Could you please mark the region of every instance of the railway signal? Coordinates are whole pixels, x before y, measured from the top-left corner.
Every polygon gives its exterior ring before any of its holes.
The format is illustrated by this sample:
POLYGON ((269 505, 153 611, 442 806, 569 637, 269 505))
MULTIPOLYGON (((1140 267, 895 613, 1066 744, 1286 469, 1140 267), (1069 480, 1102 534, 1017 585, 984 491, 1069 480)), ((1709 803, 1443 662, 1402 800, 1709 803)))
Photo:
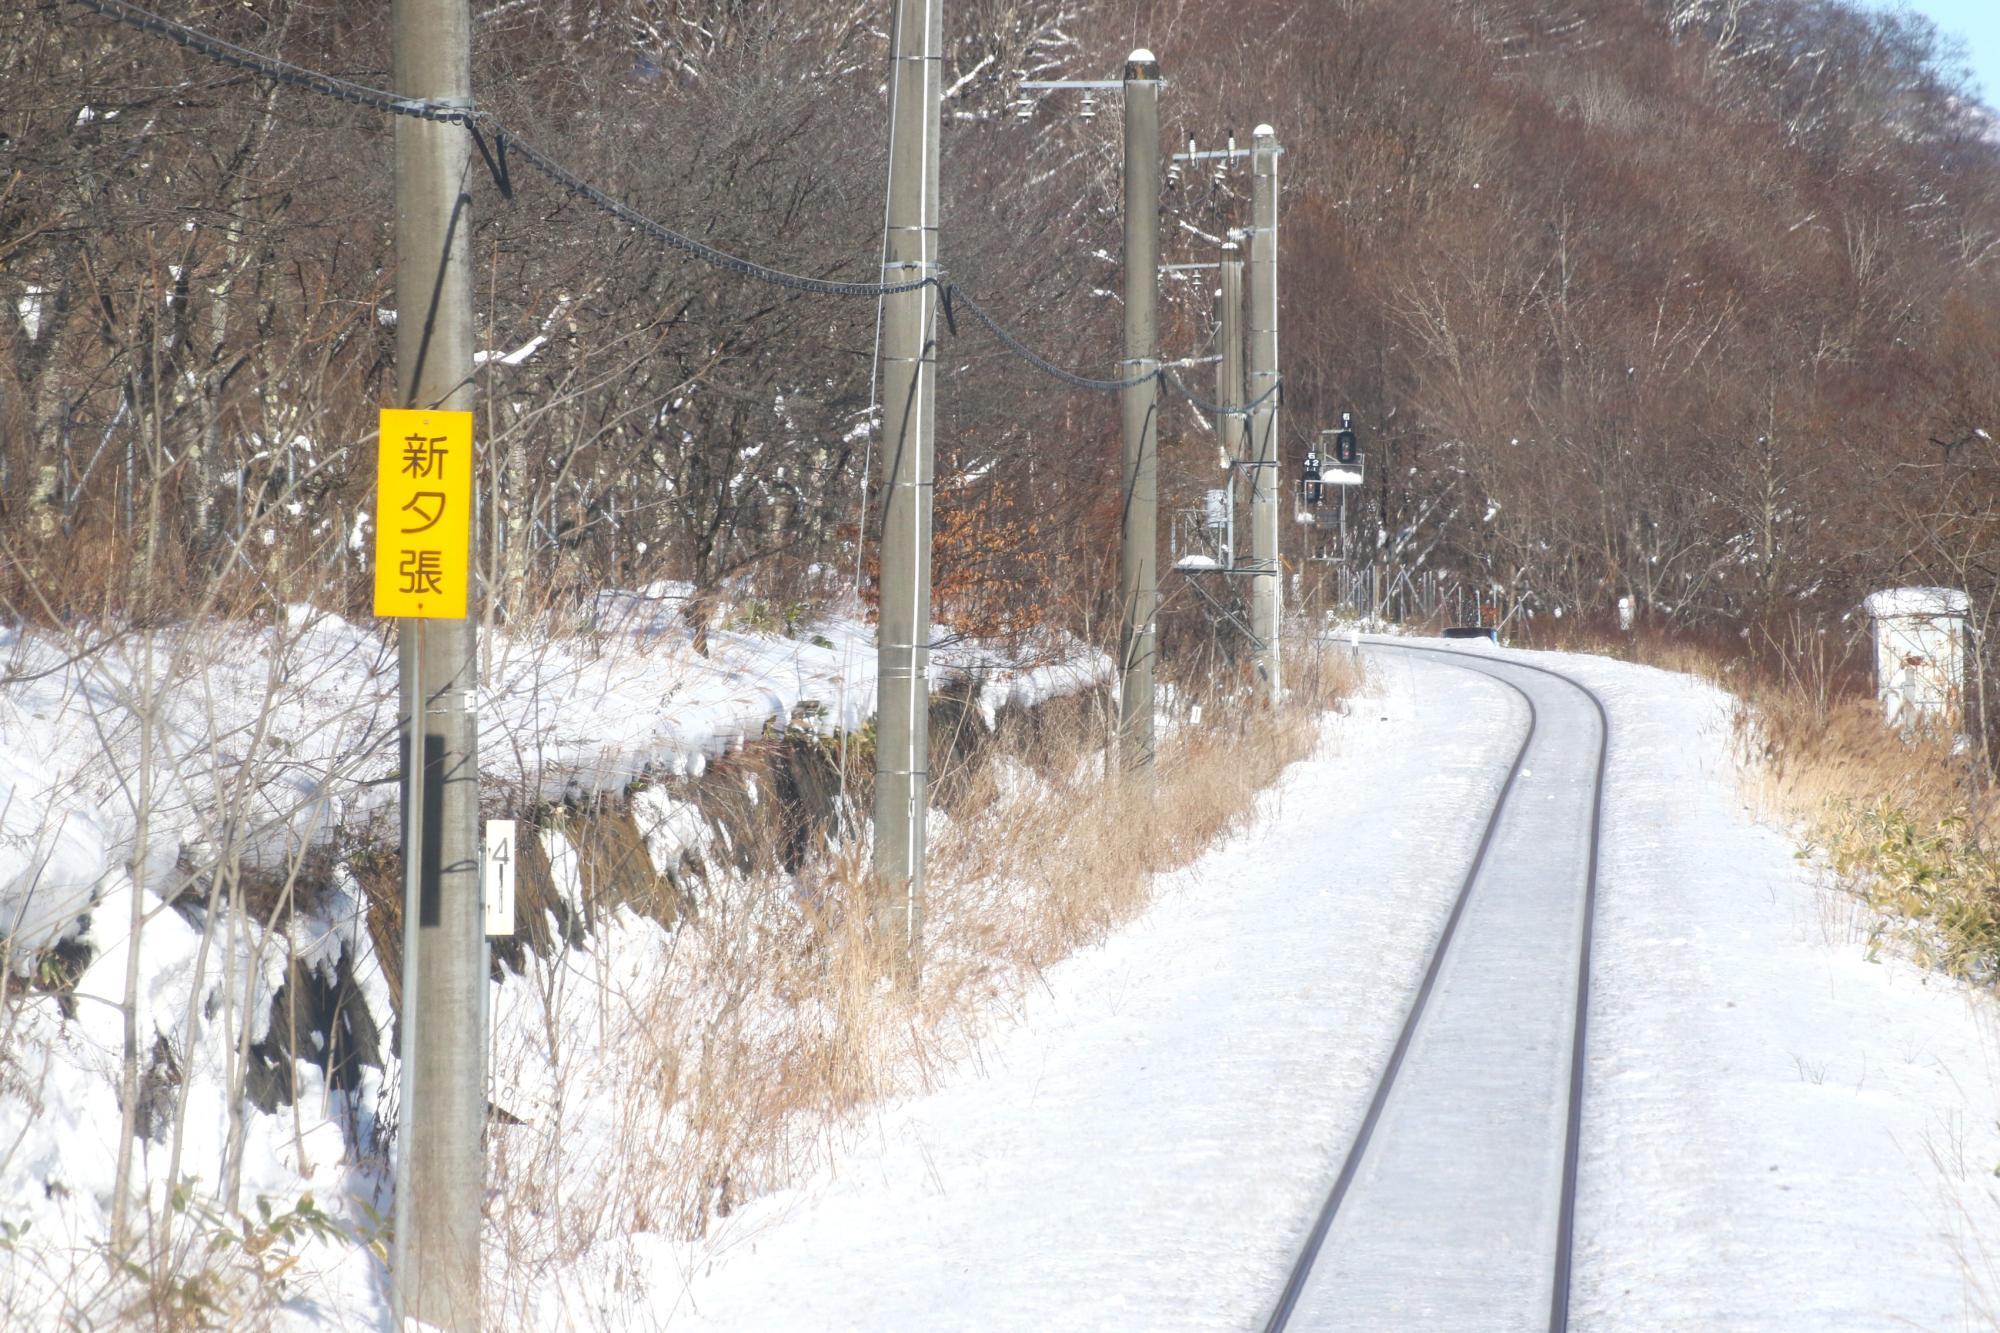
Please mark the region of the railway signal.
POLYGON ((1335 433, 1334 446, 1335 461, 1343 467, 1352 467, 1358 462, 1358 438, 1352 426, 1352 413, 1342 412, 1342 427, 1335 433))

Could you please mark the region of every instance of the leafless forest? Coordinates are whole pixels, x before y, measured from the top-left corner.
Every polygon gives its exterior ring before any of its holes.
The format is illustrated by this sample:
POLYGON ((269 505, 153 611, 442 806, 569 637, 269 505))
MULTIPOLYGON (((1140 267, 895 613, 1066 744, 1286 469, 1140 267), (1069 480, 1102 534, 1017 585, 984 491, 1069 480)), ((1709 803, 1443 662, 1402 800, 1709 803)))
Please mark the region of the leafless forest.
MULTIPOLYGON (((1649 643, 1813 661, 1821 688, 1762 711, 1764 758, 1835 754, 1838 781, 1793 763, 1807 814, 1836 792, 1846 821, 1821 844, 1878 871, 1856 848, 1946 848, 1883 908, 1956 931, 1947 968, 1991 978, 1993 805, 1948 743, 1906 748, 1857 705, 1828 725, 1857 600, 1894 583, 1962 586, 1982 630, 2000 615, 2000 122, 1969 96, 1962 61, 1920 19, 1809 0, 947 0, 942 253, 951 280, 1046 358, 1090 377, 1118 373, 1122 234, 1118 96, 1022 98, 1026 80, 1111 78, 1142 44, 1164 67, 1164 149, 1215 148, 1269 121, 1284 145, 1280 278, 1286 474, 1349 411, 1369 460, 1349 513, 1353 567, 1436 579, 1516 607, 1521 628, 1602 628, 1630 597, 1649 643)), ((394 783, 393 654, 368 617, 377 413, 396 393, 391 120, 382 112, 260 78, 64 0, 0 7, 0 576, 2 836, 35 894, 36 921, 0 938, 0 1048, 0 1110, 116 1145, 70 1152, 17 1201, 83 1228, 6 1269, 0 1327, 45 1327, 51 1302, 172 1318, 224 1307, 258 1328, 295 1232, 381 1240, 381 1216, 293 1210, 237 1226, 285 1124, 387 1203, 380 1133, 400 1112, 383 1073, 400 996, 401 869, 379 824, 394 783)), ((939 726, 934 944, 921 992, 892 992, 848 902, 875 888, 840 829, 869 742, 840 685, 717 767, 648 767, 685 741, 664 722, 609 758, 588 711, 697 710, 582 634, 604 592, 676 581, 694 594, 607 598, 686 617, 691 662, 728 673, 730 627, 809 637, 871 586, 878 477, 875 302, 754 283, 609 219, 488 139, 468 181, 477 271, 480 615, 509 631, 486 636, 486 809, 564 845, 580 911, 568 916, 546 849, 499 996, 496 1105, 528 1109, 492 1135, 490 1243, 507 1256, 506 1325, 606 1236, 693 1235, 820 1153, 818 1130, 974 1047, 977 1015, 1144 907, 1151 882, 1239 823, 1352 678, 1292 667, 1287 711, 1198 710, 1209 633, 1185 581, 1163 578, 1167 682, 1186 717, 1151 802, 1095 778, 1105 739, 1095 695, 1060 698, 954 769, 976 727, 939 726), (623 992, 606 970, 620 939, 640 963, 623 992)), ((708 246, 813 278, 868 284, 880 277, 887 131, 888 0, 473 0, 476 103, 579 178, 708 246)), ((1117 637, 1118 403, 1038 373, 962 312, 944 336, 938 389, 937 620, 1027 663, 1040 642, 1105 649, 1117 637)), ((378 89, 391 82, 386 0, 152 0, 159 14, 255 52, 378 89)), ((1198 263, 1248 217, 1248 172, 1201 165, 1169 176, 1163 260, 1198 263)), ((1193 506, 1220 479, 1215 423, 1170 394, 1160 432, 1164 507, 1193 506)), ((1211 273, 1166 275, 1162 352, 1205 391, 1216 334, 1211 273)), ((1286 523, 1287 594, 1310 603, 1333 579, 1286 523)), ((978 691, 933 711, 976 720, 978 691)))
MULTIPOLYGON (((1359 528, 1372 561, 1431 570, 1587 622, 1627 595, 1654 621, 1752 634, 1802 613, 1825 624, 1889 581, 1959 583, 1988 615, 2000 593, 1999 444, 2000 147, 1954 56, 1922 22, 1826 0, 1232 0, 1228 3, 963 0, 948 15, 944 257, 953 277, 1054 360, 1103 375, 1117 358, 1117 99, 1092 120, 1058 99, 1015 114, 1024 77, 1111 77, 1134 44, 1161 54, 1170 140, 1210 145, 1268 119, 1286 145, 1282 285, 1288 458, 1351 409, 1372 457, 1359 528)), ((0 603, 24 621, 262 614, 291 601, 362 610, 369 437, 391 387, 390 125, 377 113, 260 81, 60 2, 0 14, 0 603)), ((480 298, 485 573, 501 616, 559 606, 593 589, 665 577, 791 607, 862 579, 874 304, 777 291, 686 260, 568 200, 516 163, 510 200, 486 177, 473 183, 480 298)), ((613 195, 716 246, 811 275, 872 280, 881 236, 887 5, 849 0, 503 0, 474 6, 478 101, 613 195)), ((939 616, 968 631, 1103 625, 1116 524, 1116 408, 1038 376, 964 324, 947 344, 940 393, 939 616)), ((388 5, 161 0, 162 12, 253 49, 381 87, 388 81, 388 5)), ((1212 258, 1208 237, 1241 222, 1248 180, 1196 171, 1168 198, 1168 261, 1212 258)), ((1167 484, 1184 498, 1214 482, 1210 425, 1181 405, 1162 430, 1167 484)), ((1208 284, 1199 275, 1168 286, 1167 355, 1201 356, 1213 332, 1208 284)))

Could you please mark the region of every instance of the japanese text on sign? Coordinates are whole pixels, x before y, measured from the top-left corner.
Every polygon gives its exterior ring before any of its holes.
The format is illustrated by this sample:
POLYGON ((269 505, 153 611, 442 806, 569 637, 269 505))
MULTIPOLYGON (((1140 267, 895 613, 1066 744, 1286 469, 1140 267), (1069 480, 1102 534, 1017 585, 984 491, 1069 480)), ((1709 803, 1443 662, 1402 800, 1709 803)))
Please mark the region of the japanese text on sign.
POLYGON ((375 554, 374 613, 383 617, 459 619, 467 615, 473 463, 472 413, 466 412, 383 409, 380 420, 375 554))

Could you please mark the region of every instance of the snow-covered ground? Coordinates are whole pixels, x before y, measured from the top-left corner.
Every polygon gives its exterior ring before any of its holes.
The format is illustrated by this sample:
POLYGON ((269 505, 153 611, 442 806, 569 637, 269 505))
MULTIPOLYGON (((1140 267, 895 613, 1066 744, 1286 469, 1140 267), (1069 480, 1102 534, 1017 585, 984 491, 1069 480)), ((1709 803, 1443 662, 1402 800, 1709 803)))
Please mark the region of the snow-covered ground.
MULTIPOLYGON (((0 935, 10 936, 16 963, 71 931, 134 845, 142 774, 149 775, 150 871, 155 884, 184 852, 199 860, 216 824, 235 816, 258 851, 274 857, 394 811, 397 719, 395 653, 379 627, 298 606, 276 627, 219 626, 117 636, 95 646, 87 629, 71 640, 0 626, 0 935), (234 783, 245 806, 223 814, 234 783)), ((660 585, 647 591, 604 593, 583 632, 561 636, 500 631, 485 636, 486 667, 475 696, 483 785, 522 803, 619 790, 639 776, 699 773, 710 759, 775 726, 830 732, 859 728, 875 711, 873 628, 853 618, 808 626, 798 638, 717 628, 706 655, 695 654, 683 615, 684 585, 660 585)), ((933 651, 933 679, 977 678, 985 711, 1103 684, 1111 676, 1108 657, 1065 640, 1020 660, 962 641, 933 651)))
POLYGON ((1886 955, 1870 962, 1859 905, 1823 885, 1786 836, 1746 818, 1727 741, 1729 701, 1717 692, 1659 671, 1571 657, 1562 666, 1604 694, 1614 727, 1578 1228, 1578 1317, 1585 1327, 1781 1329, 1994 1328, 2000 1317, 2000 1097, 1993 998, 1886 955))
MULTIPOLYGON (((395 806, 396 656, 376 628, 300 607, 275 625, 182 628, 106 639, 0 628, 0 974, 54 984, 49 947, 62 941, 82 969, 63 998, 31 996, 0 1007, 0 1327, 99 1326, 135 1293, 110 1281, 105 1244, 116 1188, 125 997, 136 907, 142 922, 132 980, 142 1076, 133 1179, 160 1213, 179 1184, 186 1211, 173 1228, 186 1272, 201 1273, 203 1247, 219 1235, 231 1271, 247 1279, 285 1263, 290 1325, 374 1328, 384 1319, 379 1267, 363 1247, 323 1236, 313 1214, 293 1211, 305 1196, 350 1238, 379 1237, 389 1198, 372 1131, 377 1116, 394 1111, 389 986, 367 928, 365 905, 345 862, 308 869, 311 854, 365 855, 395 806), (272 998, 293 965, 328 986, 351 976, 378 1051, 353 1090, 331 1091, 318 1068, 288 1061, 297 1096, 276 1115, 237 1112, 271 1023, 272 998), (215 911, 305 873, 329 880, 308 909, 268 932, 247 918, 273 909, 215 911), (279 1219, 276 1229, 240 1237, 216 1198, 233 1199, 253 1219, 263 1198, 279 1219)), ((796 638, 718 627, 704 656, 694 653, 681 611, 684 588, 604 595, 583 632, 560 636, 500 633, 488 636, 489 673, 478 694, 483 782, 496 809, 625 788, 636 776, 700 773, 709 760, 777 727, 830 733, 863 725, 875 707, 873 630, 852 618, 805 627, 796 638)), ((1023 657, 958 642, 934 652, 934 679, 972 677, 985 712, 1104 685, 1111 671, 1105 654, 1065 640, 1023 657)), ((591 984, 596 963, 659 972, 673 959, 673 936, 658 923, 623 913, 604 924, 596 957, 569 969, 591 984)), ((710 833, 655 785, 641 799, 663 804, 645 830, 663 866, 710 833)), ((502 1030, 545 998, 517 978, 493 1002, 502 1030)), ((557 893, 577 895, 574 851, 545 832, 557 893)), ((537 1109, 533 1072, 505 1066, 502 1103, 537 1109)), ((601 1087, 615 1086, 620 1051, 603 1051, 601 1087)))
POLYGON ((1519 708, 1499 686, 1472 680, 1460 686, 1461 709, 1419 711, 1411 691, 1395 687, 1330 728, 1330 744, 1265 797, 1258 825, 1201 859, 1146 917, 1099 949, 1053 969, 1025 1015, 957 1085, 882 1113, 836 1174, 746 1208, 685 1290, 679 1305, 689 1328, 1167 1329, 1247 1327, 1276 1290, 1369 1092, 1481 829, 1458 815, 1491 802, 1518 741, 1519 708))
MULTIPOLYGON (((548 1321, 572 1327, 725 1329, 1257 1328, 1354 1132, 1521 732, 1521 704, 1501 686, 1430 660, 1378 654, 1369 695, 1326 725, 1325 745, 1264 797, 1255 823, 1172 880, 1153 909, 1099 947, 1057 966, 977 1056, 923 1096, 875 1109, 823 1172, 735 1207, 699 1243, 646 1234, 591 1253, 546 1282, 548 1321)), ((1689 679, 1597 659, 1515 654, 1576 674, 1605 695, 1613 728, 1578 1223, 1576 1326, 1611 1329, 1991 1327, 2000 1268, 2000 1103, 1989 999, 1895 959, 1869 959, 1855 910, 1742 809, 1725 696, 1689 679)), ((62 848, 99 945, 69 1022, 37 1000, 0 1044, 0 1325, 33 1327, 52 1287, 98 1279, 118 1114, 115 1091, 130 846, 118 766, 136 755, 129 703, 144 664, 88 676, 16 643, 13 660, 58 668, 5 691, 7 810, 35 814, 4 847, 12 880, 62 848), (50 824, 91 828, 95 843, 46 843, 50 824)), ((690 766, 768 720, 848 722, 867 711, 831 687, 863 653, 836 633, 788 651, 724 635, 708 664, 691 663, 665 616, 583 644, 497 662, 488 725, 516 728, 518 773, 539 790, 607 786, 649 766, 690 766)), ((307 1187, 353 1233, 387 1200, 380 1177, 354 1171, 351 1124, 314 1070, 302 1066, 298 1113, 252 1117, 240 1144, 245 1202, 267 1192, 282 1215, 307 1187)), ((323 621, 302 628, 275 732, 308 758, 381 732, 387 662, 360 628, 323 621), (312 699, 341 702, 315 729, 312 699)), ((220 1003, 263 1006, 276 974, 248 936, 202 963, 199 932, 173 912, 153 912, 142 966, 142 1029, 172 1035, 231 1018, 192 1001, 224 973, 263 975, 262 987, 220 1003)), ((284 1327, 385 1328, 379 1266, 363 1250, 289 1237, 267 1253, 300 1256, 284 1327)), ((204 658, 209 703, 176 703, 190 810, 248 746, 232 699, 269 677, 270 653, 204 658)), ((231 1152, 228 1056, 195 1043, 181 1169, 210 1188, 231 1152)), ((289 820, 321 798, 366 810, 365 766, 339 770, 280 764, 289 820)), ((664 957, 648 923, 636 923, 574 966, 580 980, 664 957)), ((366 945, 351 926, 338 939, 292 940, 309 961, 366 945)), ((164 1190, 169 1142, 142 1143, 141 1175, 164 1190)), ((495 1016, 533 1027, 535 996, 508 991, 495 1016)), ((619 1058, 606 1050, 585 1081, 615 1085, 619 1058)), ((1018 674, 1003 691, 1055 691, 1064 682, 1018 674)), ((201 1212, 181 1232, 205 1243, 218 1221, 201 1212)))
MULTIPOLYGON (((1143 919, 1098 949, 1055 968, 1023 1017, 949 1087, 880 1112, 837 1165, 809 1184, 752 1202, 706 1247, 653 1246, 654 1297, 642 1326, 732 1329, 1258 1328, 1352 1134, 1519 732, 1519 706, 1497 687, 1430 661, 1378 661, 1373 698, 1329 726, 1326 751, 1289 772, 1253 828, 1208 855, 1143 919)), ((1895 959, 1868 960, 1844 901, 1819 885, 1783 836, 1743 813, 1725 696, 1689 679, 1597 659, 1523 655, 1577 675, 1604 694, 1613 728, 1585 1121, 1574 1314, 1579 1327, 1616 1329, 1951 1328, 1987 1326, 1996 1229, 2000 1128, 1990 1000, 1895 959)))

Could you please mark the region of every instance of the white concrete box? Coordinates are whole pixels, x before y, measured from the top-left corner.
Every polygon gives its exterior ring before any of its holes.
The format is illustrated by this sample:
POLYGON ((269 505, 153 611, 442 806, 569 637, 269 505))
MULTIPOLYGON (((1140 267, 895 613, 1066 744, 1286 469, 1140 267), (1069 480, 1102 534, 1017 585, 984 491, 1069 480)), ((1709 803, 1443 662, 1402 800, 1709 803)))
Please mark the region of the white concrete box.
POLYGON ((1908 587, 1872 593, 1862 604, 1871 621, 1877 691, 1888 724, 1901 727, 1942 726, 1957 730, 1962 717, 1969 598, 1959 590, 1932 587, 1908 587))

